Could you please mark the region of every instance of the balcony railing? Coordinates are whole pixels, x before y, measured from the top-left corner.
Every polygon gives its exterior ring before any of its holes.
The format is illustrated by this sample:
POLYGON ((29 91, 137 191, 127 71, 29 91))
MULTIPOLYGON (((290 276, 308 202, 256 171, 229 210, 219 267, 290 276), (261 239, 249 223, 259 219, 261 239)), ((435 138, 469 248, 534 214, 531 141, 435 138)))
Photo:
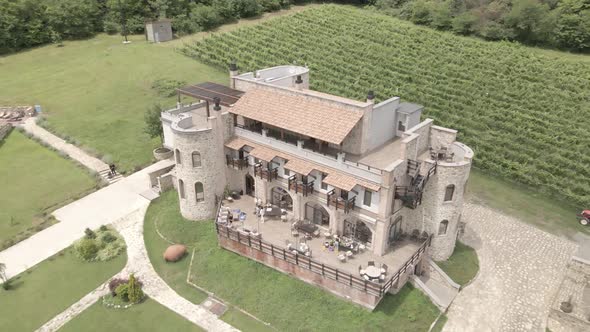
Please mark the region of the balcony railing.
POLYGON ((271 181, 278 178, 278 168, 272 169, 265 169, 259 164, 258 164, 254 166, 254 174, 264 180, 271 181))
MULTIPOLYGON (((240 234, 240 232, 224 225, 219 225, 219 220, 215 224, 218 240, 225 238, 258 251, 264 255, 268 255, 279 259, 322 276, 324 278, 331 279, 355 289, 363 291, 373 296, 382 297, 393 287, 398 288, 400 287, 399 283, 402 275, 414 266, 422 259, 431 243, 432 235, 428 236, 411 257, 390 277, 383 283, 368 281, 357 276, 343 271, 306 256, 293 253, 286 249, 263 240, 261 236, 254 237, 250 234, 240 234)), ((217 215, 220 216, 221 206, 220 202, 217 215)))
POLYGON ((408 165, 408 174, 415 173, 409 186, 395 186, 395 199, 400 199, 403 205, 412 209, 414 209, 421 204, 424 189, 430 177, 436 174, 437 164, 435 163, 430 167, 424 176, 418 173, 419 164, 409 160, 408 165))
POLYGON ((350 210, 354 209, 356 196, 348 199, 345 199, 341 197, 336 196, 334 190, 332 190, 327 193, 327 200, 328 206, 335 206, 336 210, 341 209, 346 213, 350 212, 350 210))
POLYGON ((295 176, 294 175, 288 178, 288 188, 296 193, 302 193, 304 197, 305 196, 309 196, 308 195, 313 193, 314 191, 314 182, 313 180, 307 183, 304 183, 300 181, 297 181, 295 176))
POLYGON ((228 155, 226 155, 226 162, 227 166, 230 166, 236 168, 240 170, 247 167, 248 165, 248 160, 246 159, 232 158, 228 155))

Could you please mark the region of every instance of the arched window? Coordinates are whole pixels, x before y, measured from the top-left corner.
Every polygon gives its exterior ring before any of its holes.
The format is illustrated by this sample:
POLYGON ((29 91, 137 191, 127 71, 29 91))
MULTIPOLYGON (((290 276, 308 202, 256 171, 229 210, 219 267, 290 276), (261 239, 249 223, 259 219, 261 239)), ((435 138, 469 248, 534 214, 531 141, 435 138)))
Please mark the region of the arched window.
POLYGON ((181 164, 181 159, 180 152, 177 148, 175 151, 176 164, 181 164))
POLYGON ((452 201, 453 199, 455 187, 455 185, 451 184, 446 187, 444 201, 452 201))
POLYGON ((201 156, 199 152, 195 151, 193 152, 192 153, 192 161, 193 167, 201 167, 201 156))
POLYGON ((178 182, 178 188, 180 196, 183 200, 185 197, 185 191, 184 184, 183 180, 179 179, 178 182))
POLYGON ((197 202, 201 202, 204 201, 204 193, 203 184, 200 182, 196 182, 195 185, 196 200, 197 202))
POLYGON ((439 226, 438 235, 445 235, 447 231, 448 225, 448 220, 443 220, 440 224, 439 226))

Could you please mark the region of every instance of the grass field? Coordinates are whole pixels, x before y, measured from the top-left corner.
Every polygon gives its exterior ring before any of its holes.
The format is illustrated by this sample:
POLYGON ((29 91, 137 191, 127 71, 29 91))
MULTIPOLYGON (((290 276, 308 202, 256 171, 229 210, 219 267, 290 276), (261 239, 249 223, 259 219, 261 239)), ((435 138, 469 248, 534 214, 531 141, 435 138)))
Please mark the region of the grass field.
MULTIPOLYGON (((146 217, 144 233, 149 255, 158 273, 166 275, 171 269, 166 269, 162 272, 162 265, 158 266, 157 261, 161 261, 161 253, 165 246, 152 245, 150 241, 158 240, 152 225, 157 224, 161 233, 175 242, 185 243, 196 250, 191 273, 191 281, 213 293, 234 305, 238 306, 280 330, 325 331, 329 330, 352 331, 379 331, 384 330, 407 331, 426 331, 438 314, 438 309, 419 291, 408 286, 395 296, 389 294, 373 313, 342 300, 327 292, 248 259, 222 249, 218 246, 213 224, 209 222, 191 222, 183 219, 178 210, 178 199, 175 191, 168 191, 151 204, 146 217)), ((189 298, 199 292, 185 288, 186 269, 183 277, 167 282, 183 296, 189 298)), ((240 323, 233 313, 224 318, 231 322, 239 322, 246 331, 249 325, 257 323, 250 320, 240 323)), ((180 270, 186 266, 189 256, 178 264, 180 270)))
POLYGON ((112 260, 105 262, 84 262, 78 258, 71 247, 15 277, 13 284, 14 288, 7 291, 0 289, 0 331, 33 331, 52 318, 76 302, 85 295, 97 287, 123 268, 126 261, 126 255, 122 254, 112 260))
MULTIPOLYGON (((167 43, 157 44, 146 43, 144 35, 130 36, 131 44, 123 45, 121 36, 102 35, 86 40, 64 42, 65 47, 43 46, 0 58, 0 105, 23 104, 40 104, 47 117, 50 129, 62 136, 67 136, 98 156, 109 155, 120 169, 129 171, 138 166, 147 164, 152 160, 151 150, 159 144, 158 139, 150 140, 143 132, 145 110, 156 102, 170 108, 177 102, 174 97, 161 97, 151 88, 153 81, 160 79, 170 79, 192 83, 211 81, 228 84, 228 70, 220 70, 194 61, 178 53, 175 48, 186 42, 198 40, 212 32, 202 32, 167 43)), ((269 18, 303 10, 303 6, 295 6, 291 9, 265 14, 258 18, 245 19, 220 27, 215 31, 228 31, 243 26, 252 25, 269 18)))
POLYGON ((437 262, 437 265, 454 281, 460 285, 464 286, 476 276, 479 269, 479 261, 476 253, 474 249, 458 241, 457 241, 453 253, 448 260, 441 262, 437 262))
POLYGON ((100 35, 88 40, 65 42, 65 47, 60 48, 50 45, 0 58, 0 105, 21 104, 40 104, 47 117, 50 128, 62 135, 70 136, 79 143, 105 155, 110 155, 121 170, 131 170, 135 166, 144 165, 151 161, 151 150, 159 143, 157 139, 151 140, 143 132, 144 122, 143 117, 146 109, 156 103, 168 106, 175 106, 175 98, 162 98, 151 87, 154 80, 167 79, 189 82, 213 81, 225 83, 228 79, 225 73, 189 59, 176 52, 174 48, 146 43, 143 36, 131 36, 132 44, 122 45, 120 36, 100 35))
POLYGON ((106 308, 100 301, 94 304, 65 325, 58 331, 63 332, 94 331, 99 332, 108 331, 117 332, 140 331, 164 332, 173 331, 183 332, 186 331, 204 331, 196 325, 151 299, 148 299, 144 302, 127 309, 114 309, 106 308))
POLYGON ((460 139, 475 149, 475 164, 482 169, 539 188, 552 196, 582 204, 590 204, 590 156, 587 152, 590 140, 587 130, 590 125, 590 100, 587 88, 590 84, 590 62, 582 60, 576 62, 569 56, 562 60, 558 55, 509 43, 495 43, 462 37, 421 27, 370 11, 343 6, 326 5, 289 16, 267 21, 259 25, 212 36, 183 49, 186 54, 224 69, 232 59, 237 59, 239 67, 244 71, 289 63, 307 64, 311 71, 311 88, 364 101, 368 90, 376 90, 378 101, 397 94, 405 100, 426 105, 425 115, 434 118, 439 124, 459 130, 460 139))
POLYGON ((0 248, 8 246, 14 242, 24 239, 50 223, 42 214, 49 212, 59 204, 71 198, 93 189, 97 184, 96 179, 84 169, 73 162, 62 157, 56 152, 49 149, 30 139, 20 132, 14 130, 0 145, 0 248))
POLYGON ((578 232, 590 234, 590 227, 585 227, 579 224, 576 218, 576 213, 580 213, 581 209, 569 204, 549 198, 538 191, 494 177, 488 176, 477 170, 472 170, 467 186, 466 199, 479 204, 483 204, 501 211, 546 231, 560 236, 571 237, 578 232))

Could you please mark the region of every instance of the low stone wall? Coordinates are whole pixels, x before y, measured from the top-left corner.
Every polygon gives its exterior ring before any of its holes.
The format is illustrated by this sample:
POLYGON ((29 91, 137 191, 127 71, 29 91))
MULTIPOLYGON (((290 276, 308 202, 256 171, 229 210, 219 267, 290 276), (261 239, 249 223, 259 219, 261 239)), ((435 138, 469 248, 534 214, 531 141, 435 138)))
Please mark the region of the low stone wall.
POLYGON ((242 256, 247 257, 272 268, 297 278, 313 285, 318 286, 338 296, 372 310, 376 307, 382 297, 375 296, 359 290, 355 289, 335 280, 324 277, 321 275, 288 262, 279 258, 269 255, 258 250, 223 236, 218 236, 218 241, 221 247, 234 252, 242 256))

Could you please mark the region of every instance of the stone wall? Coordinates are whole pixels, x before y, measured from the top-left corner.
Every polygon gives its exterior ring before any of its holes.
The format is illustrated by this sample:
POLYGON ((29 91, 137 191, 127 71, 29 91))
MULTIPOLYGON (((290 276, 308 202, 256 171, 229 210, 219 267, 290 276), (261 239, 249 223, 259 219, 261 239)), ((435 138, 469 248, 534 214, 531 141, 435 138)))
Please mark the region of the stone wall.
POLYGON ((438 126, 432 126, 430 136, 430 146, 435 149, 439 149, 441 147, 449 147, 456 139, 457 131, 453 129, 446 128, 438 126))
POLYGON ((9 124, 0 124, 0 141, 1 141, 9 134, 13 127, 9 124))
POLYGON ((216 208, 216 195, 220 197, 222 196, 226 183, 226 169, 222 135, 223 131, 218 129, 215 124, 212 129, 189 132, 174 132, 175 152, 175 161, 176 155, 180 151, 181 164, 176 163, 176 176, 178 182, 183 181, 184 183, 185 198, 180 198, 180 209, 183 216, 188 219, 195 220, 211 219, 215 214, 216 208), (198 182, 202 182, 204 191, 204 201, 197 202, 196 197, 195 184, 198 182), (193 167, 192 153, 196 151, 200 153, 201 157, 201 167, 193 167))

